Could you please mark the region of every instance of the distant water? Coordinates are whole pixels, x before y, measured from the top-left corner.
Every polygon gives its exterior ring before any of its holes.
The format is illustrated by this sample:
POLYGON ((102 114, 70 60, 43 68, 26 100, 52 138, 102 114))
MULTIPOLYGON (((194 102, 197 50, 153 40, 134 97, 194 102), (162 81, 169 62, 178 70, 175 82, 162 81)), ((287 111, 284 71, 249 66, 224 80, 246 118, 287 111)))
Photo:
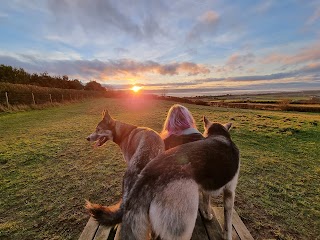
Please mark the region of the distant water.
MULTIPOLYGON (((189 89, 185 91, 183 90, 175 91, 177 90, 168 90, 165 95, 168 96, 185 97, 206 96, 218 96, 225 95, 229 94, 230 95, 258 94, 275 93, 287 92, 292 92, 313 91, 320 91, 320 88, 317 90, 317 88, 307 89, 288 88, 286 89, 278 89, 258 90, 251 90, 253 89, 247 90, 210 90, 206 91, 204 90, 198 91, 195 89, 193 90, 189 89)), ((163 91, 151 91, 148 93, 151 93, 159 95, 163 95, 163 91)))

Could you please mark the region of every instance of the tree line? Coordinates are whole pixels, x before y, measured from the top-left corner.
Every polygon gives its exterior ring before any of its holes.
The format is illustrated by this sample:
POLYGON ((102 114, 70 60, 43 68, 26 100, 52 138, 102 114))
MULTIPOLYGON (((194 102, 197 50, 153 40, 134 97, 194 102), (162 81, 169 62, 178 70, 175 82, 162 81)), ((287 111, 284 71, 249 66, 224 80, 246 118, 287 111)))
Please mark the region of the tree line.
POLYGON ((65 89, 88 90, 95 91, 106 91, 105 87, 95 81, 91 81, 85 84, 85 85, 77 79, 69 79, 68 75, 58 76, 51 76, 46 72, 40 74, 36 73, 31 74, 27 72, 22 68, 17 68, 1 64, 0 67, 0 82, 4 82, 16 84, 21 84, 34 85, 42 87, 56 88, 65 89))

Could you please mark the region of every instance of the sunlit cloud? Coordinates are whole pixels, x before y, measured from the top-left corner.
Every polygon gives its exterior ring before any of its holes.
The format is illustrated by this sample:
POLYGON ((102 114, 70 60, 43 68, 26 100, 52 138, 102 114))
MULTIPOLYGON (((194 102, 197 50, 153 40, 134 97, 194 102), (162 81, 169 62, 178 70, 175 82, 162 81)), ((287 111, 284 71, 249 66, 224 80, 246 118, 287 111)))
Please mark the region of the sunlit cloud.
POLYGON ((31 71, 46 71, 50 73, 57 74, 59 73, 72 75, 75 74, 83 75, 83 77, 98 78, 103 80, 112 79, 131 79, 143 76, 145 74, 155 74, 165 76, 171 76, 184 74, 185 75, 193 76, 201 74, 206 74, 210 73, 210 69, 203 65, 190 62, 178 62, 163 64, 153 61, 147 61, 141 62, 129 59, 103 61, 97 60, 67 60, 63 59, 50 61, 42 59, 41 64, 36 56, 22 54, 24 55, 19 55, 20 58, 12 56, 0 56, 0 62, 9 62, 14 66, 19 66, 31 71))
POLYGON ((219 16, 215 11, 211 10, 207 12, 206 12, 201 16, 199 18, 200 22, 204 23, 205 24, 214 24, 218 21, 219 17, 219 16))
POLYGON ((206 12, 204 12, 200 17, 199 15, 197 23, 191 28, 191 29, 187 36, 187 40, 190 41, 201 41, 201 37, 202 35, 206 35, 214 33, 216 30, 216 25, 218 24, 220 17, 215 11, 211 10, 206 12))
POLYGON ((220 67, 219 67, 215 70, 218 72, 232 72, 238 70, 243 70, 245 66, 249 65, 253 63, 255 58, 254 54, 250 53, 243 54, 235 53, 229 57, 224 66, 220 67))
POLYGON ((302 49, 296 53, 289 54, 275 53, 270 54, 264 58, 262 60, 263 63, 268 64, 272 63, 291 64, 298 64, 305 63, 307 62, 320 60, 320 44, 319 42, 307 47, 306 47, 302 49))
POLYGON ((23 68, 29 72, 47 72, 53 75, 67 75, 71 78, 76 78, 85 83, 93 79, 104 84, 131 88, 133 84, 145 84, 143 90, 152 90, 165 88, 191 91, 199 89, 204 93, 213 89, 218 90, 255 89, 263 91, 272 87, 288 85, 298 87, 319 86, 319 70, 320 58, 319 29, 320 17, 319 0, 282 2, 273 0, 259 1, 255 3, 244 1, 235 1, 231 4, 224 1, 204 1, 136 0, 133 5, 131 0, 82 0, 36 1, 11 0, 1 3, 0 18, 0 63, 23 68))

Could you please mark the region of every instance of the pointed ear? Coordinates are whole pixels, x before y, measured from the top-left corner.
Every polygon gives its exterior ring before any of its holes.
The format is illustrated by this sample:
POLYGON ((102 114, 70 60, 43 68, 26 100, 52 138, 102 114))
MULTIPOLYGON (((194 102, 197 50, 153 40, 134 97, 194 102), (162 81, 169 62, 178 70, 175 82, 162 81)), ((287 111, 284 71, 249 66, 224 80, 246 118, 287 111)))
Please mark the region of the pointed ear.
POLYGON ((102 114, 103 118, 104 121, 105 119, 106 123, 108 123, 109 124, 114 122, 114 120, 109 113, 107 109, 105 109, 102 114))
POLYGON ((106 109, 105 108, 102 112, 102 116, 104 119, 107 113, 108 115, 108 110, 106 109))
POLYGON ((204 115, 203 117, 203 121, 205 129, 207 129, 210 123, 210 122, 204 115))
POLYGON ((224 124, 224 126, 229 132, 232 127, 232 123, 229 122, 229 123, 224 124))
POLYGON ((103 119, 109 120, 110 118, 110 117, 109 113, 107 109, 105 109, 104 111, 103 109, 102 115, 103 119))

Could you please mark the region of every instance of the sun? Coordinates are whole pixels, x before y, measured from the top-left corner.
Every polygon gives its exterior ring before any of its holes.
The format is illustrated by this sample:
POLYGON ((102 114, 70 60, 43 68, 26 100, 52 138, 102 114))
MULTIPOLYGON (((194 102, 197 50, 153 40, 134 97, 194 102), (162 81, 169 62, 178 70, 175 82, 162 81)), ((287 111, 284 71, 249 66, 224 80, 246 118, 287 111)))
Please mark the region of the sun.
POLYGON ((142 87, 140 86, 133 86, 131 89, 132 91, 136 93, 140 91, 142 87))

